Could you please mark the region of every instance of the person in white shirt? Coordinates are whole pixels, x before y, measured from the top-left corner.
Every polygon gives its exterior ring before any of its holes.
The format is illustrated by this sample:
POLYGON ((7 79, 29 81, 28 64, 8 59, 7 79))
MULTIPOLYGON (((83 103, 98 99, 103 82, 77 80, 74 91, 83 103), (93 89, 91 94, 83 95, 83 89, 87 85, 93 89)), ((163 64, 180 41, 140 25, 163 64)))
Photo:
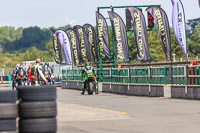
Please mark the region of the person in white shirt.
POLYGON ((42 78, 45 82, 46 84, 48 82, 44 75, 42 71, 42 67, 40 65, 40 61, 41 63, 40 59, 36 59, 36 65, 33 66, 31 70, 31 74, 32 84, 35 84, 35 86, 40 86, 39 83, 40 78, 42 78))

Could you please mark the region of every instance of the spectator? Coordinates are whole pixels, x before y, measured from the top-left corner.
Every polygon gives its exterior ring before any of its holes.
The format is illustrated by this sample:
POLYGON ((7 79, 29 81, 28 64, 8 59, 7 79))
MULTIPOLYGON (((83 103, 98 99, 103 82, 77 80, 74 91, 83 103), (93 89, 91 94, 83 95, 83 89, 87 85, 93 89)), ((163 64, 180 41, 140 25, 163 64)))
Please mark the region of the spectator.
POLYGON ((40 80, 40 76, 45 82, 46 84, 48 82, 44 75, 42 71, 42 66, 41 68, 40 61, 41 63, 40 59, 36 59, 36 65, 33 66, 31 70, 31 75, 32 83, 36 86, 40 86, 39 82, 40 80))
POLYGON ((29 68, 27 70, 27 74, 28 86, 30 86, 31 80, 30 82, 31 78, 29 76, 30 72, 31 74, 32 64, 29 64, 29 68))
POLYGON ((52 84, 55 84, 55 77, 54 72, 51 76, 51 80, 52 84))

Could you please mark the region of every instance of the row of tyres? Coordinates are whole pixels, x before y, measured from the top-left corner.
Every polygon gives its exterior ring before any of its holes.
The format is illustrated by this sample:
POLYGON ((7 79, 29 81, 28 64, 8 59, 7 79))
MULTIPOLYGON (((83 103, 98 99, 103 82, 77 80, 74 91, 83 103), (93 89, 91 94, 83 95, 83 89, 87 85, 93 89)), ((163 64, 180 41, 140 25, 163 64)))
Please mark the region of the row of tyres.
POLYGON ((18 107, 16 103, 17 99, 17 92, 15 91, 0 91, 0 132, 11 131, 16 132, 16 119, 18 116, 18 107))
POLYGON ((17 91, 12 90, 6 91, 0 91, 0 132, 16 133, 17 131, 21 133, 56 133, 57 131, 57 123, 56 118, 57 114, 56 93, 56 87, 52 86, 29 87, 24 86, 18 88, 18 93, 17 95, 17 91), (17 119, 19 116, 19 120, 17 119), (16 98, 19 97, 19 99, 16 98))

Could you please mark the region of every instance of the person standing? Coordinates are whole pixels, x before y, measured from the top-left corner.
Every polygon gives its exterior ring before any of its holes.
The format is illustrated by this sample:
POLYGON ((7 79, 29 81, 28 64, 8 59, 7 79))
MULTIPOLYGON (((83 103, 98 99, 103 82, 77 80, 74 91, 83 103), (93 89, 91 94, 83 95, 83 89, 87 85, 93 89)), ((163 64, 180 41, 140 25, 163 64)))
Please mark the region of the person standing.
POLYGON ((55 84, 55 77, 54 72, 51 76, 51 83, 52 85, 55 84))
POLYGON ((86 62, 85 64, 85 68, 82 69, 81 76, 83 77, 82 92, 81 94, 84 95, 86 84, 88 81, 88 75, 93 75, 94 76, 94 80, 96 88, 95 92, 96 90, 96 92, 94 93, 99 94, 98 91, 98 86, 96 78, 96 72, 95 72, 93 67, 92 67, 90 62, 86 62))
POLYGON ((40 65, 40 61, 41 63, 40 59, 36 59, 36 65, 33 65, 32 69, 31 70, 31 74, 32 84, 36 86, 40 86, 39 82, 40 80, 41 77, 45 82, 46 84, 48 82, 44 75, 42 71, 42 67, 40 65))
POLYGON ((32 68, 32 64, 29 64, 29 68, 27 70, 27 76, 28 86, 30 86, 31 80, 30 82, 31 78, 29 77, 29 73, 30 73, 32 68))

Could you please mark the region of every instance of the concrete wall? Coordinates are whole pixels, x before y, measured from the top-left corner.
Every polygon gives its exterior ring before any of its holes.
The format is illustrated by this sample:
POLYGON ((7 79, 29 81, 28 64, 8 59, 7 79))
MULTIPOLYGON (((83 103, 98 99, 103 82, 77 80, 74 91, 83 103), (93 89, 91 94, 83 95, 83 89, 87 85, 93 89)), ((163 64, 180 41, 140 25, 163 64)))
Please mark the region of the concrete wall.
POLYGON ((102 92, 105 92, 118 94, 131 95, 138 96, 142 96, 159 97, 164 97, 164 88, 163 86, 153 85, 149 86, 151 85, 137 85, 121 84, 114 84, 102 83, 102 92))
POLYGON ((68 89, 81 90, 82 86, 82 82, 76 81, 62 81, 62 89, 68 89))
POLYGON ((171 97, 174 98, 191 99, 195 99, 200 100, 200 87, 198 86, 173 86, 171 87, 172 95, 171 97))
MULTIPOLYGON (((107 93, 111 93, 125 95, 141 96, 156 97, 179 98, 184 99, 200 99, 200 86, 180 86, 162 85, 141 85, 123 84, 118 84, 104 83, 100 83, 98 84, 99 90, 100 92, 107 93)), ((62 84, 62 89, 70 89, 81 90, 82 86, 82 82, 72 81, 63 81, 62 84)))
POLYGON ((149 89, 149 85, 129 85, 128 95, 141 96, 150 96, 149 89))

